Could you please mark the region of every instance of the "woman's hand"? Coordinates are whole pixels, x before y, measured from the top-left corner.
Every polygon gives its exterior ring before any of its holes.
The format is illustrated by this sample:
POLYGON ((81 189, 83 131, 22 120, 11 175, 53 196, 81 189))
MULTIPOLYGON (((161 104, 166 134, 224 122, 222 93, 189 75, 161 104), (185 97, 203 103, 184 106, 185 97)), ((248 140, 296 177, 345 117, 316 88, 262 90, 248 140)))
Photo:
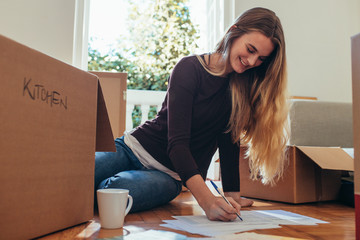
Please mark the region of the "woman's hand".
POLYGON ((240 214, 240 212, 241 206, 232 198, 227 196, 227 200, 231 203, 232 207, 221 197, 215 197, 214 195, 212 199, 211 199, 205 204, 202 207, 206 214, 209 220, 231 221, 235 220, 237 217, 236 213, 240 214))
POLYGON ((233 206, 231 206, 221 197, 215 197, 209 189, 200 175, 195 175, 186 181, 186 185, 193 195, 201 207, 205 212, 209 220, 231 221, 237 218, 236 213, 240 213, 241 206, 231 197, 227 198, 233 206))

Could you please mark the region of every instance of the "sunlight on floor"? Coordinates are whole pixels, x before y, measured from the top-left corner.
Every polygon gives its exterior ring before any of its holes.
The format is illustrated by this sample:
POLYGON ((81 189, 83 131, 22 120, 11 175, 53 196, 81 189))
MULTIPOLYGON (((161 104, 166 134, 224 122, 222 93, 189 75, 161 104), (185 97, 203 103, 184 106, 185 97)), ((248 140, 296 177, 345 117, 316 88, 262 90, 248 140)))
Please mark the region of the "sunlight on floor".
POLYGON ((275 205, 273 203, 261 202, 257 202, 259 201, 254 200, 254 202, 253 206, 256 207, 272 206, 275 205))
POLYGON ((79 233, 76 237, 76 238, 85 239, 89 238, 94 235, 97 231, 99 231, 101 227, 99 223, 98 223, 93 220, 90 221, 90 222, 83 231, 79 233))
POLYGON ((193 201, 186 201, 182 202, 183 204, 192 205, 196 205, 197 203, 197 201, 195 200, 191 200, 193 201))

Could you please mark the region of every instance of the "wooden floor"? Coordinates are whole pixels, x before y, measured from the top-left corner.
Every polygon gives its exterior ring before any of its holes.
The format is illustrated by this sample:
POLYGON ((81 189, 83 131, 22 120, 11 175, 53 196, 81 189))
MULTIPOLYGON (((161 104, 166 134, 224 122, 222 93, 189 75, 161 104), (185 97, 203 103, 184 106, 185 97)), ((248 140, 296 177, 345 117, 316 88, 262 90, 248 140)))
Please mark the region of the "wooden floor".
MULTIPOLYGON (((254 199, 255 203, 253 207, 247 208, 249 210, 265 210, 280 209, 308 216, 329 222, 329 224, 320 224, 316 226, 297 226, 285 225, 281 228, 251 231, 261 234, 273 235, 305 239, 321 239, 328 240, 335 239, 337 240, 344 239, 348 240, 355 239, 355 223, 354 208, 336 202, 316 203, 295 205, 254 199)), ((169 220, 175 215, 199 215, 204 214, 202 210, 197 204, 190 192, 182 192, 177 198, 167 205, 145 212, 130 214, 125 218, 125 224, 124 228, 115 230, 106 230, 100 228, 99 220, 97 216, 90 222, 80 225, 39 238, 43 240, 66 239, 87 239, 112 238, 117 236, 126 235, 141 231, 153 229, 176 232, 191 237, 205 237, 203 236, 190 234, 186 232, 172 230, 164 227, 159 226, 163 220, 169 220)))

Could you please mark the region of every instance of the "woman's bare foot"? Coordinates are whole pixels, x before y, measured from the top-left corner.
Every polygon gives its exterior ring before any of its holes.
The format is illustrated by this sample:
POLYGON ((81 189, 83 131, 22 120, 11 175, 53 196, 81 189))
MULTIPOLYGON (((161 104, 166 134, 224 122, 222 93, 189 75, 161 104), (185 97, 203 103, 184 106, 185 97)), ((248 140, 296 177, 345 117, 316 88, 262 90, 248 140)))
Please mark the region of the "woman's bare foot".
POLYGON ((243 198, 241 196, 240 201, 241 208, 242 207, 249 207, 253 205, 254 201, 253 201, 249 199, 243 198))

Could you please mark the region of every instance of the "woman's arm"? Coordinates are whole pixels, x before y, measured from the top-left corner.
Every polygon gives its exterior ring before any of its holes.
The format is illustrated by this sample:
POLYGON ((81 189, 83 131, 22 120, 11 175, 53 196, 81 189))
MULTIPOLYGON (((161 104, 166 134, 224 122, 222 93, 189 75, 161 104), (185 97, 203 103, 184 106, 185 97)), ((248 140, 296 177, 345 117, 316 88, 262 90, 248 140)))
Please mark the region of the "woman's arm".
POLYGON ((250 206, 253 204, 253 200, 246 199, 241 197, 240 188, 239 163, 240 159, 239 158, 240 149, 238 145, 232 142, 231 133, 223 133, 218 136, 219 145, 220 159, 222 179, 222 183, 224 191, 225 196, 233 199, 239 204, 243 207, 250 206))
POLYGON ((218 135, 218 140, 220 163, 221 174, 223 190, 225 192, 240 192, 240 184, 239 163, 240 159, 239 158, 240 148, 237 143, 233 143, 231 133, 227 132, 228 133, 222 133, 218 135))
POLYGON ((169 80, 167 105, 168 111, 168 155, 176 171, 179 175, 186 186, 192 193, 210 220, 217 220, 228 221, 233 220, 237 217, 235 213, 240 211, 240 206, 233 199, 229 199, 236 209, 228 205, 222 198, 215 197, 206 185, 200 174, 200 171, 194 158, 190 150, 191 135, 192 117, 195 98, 199 91, 200 80, 199 75, 199 70, 196 64, 197 59, 188 58, 184 58, 177 64, 173 70, 169 80))
POLYGON ((202 177, 198 174, 193 176, 186 181, 186 185, 193 195, 201 207, 205 212, 209 220, 231 221, 236 219, 237 217, 236 213, 240 214, 240 210, 241 206, 231 197, 227 198, 233 207, 227 204, 223 198, 214 196, 205 183, 202 177))

